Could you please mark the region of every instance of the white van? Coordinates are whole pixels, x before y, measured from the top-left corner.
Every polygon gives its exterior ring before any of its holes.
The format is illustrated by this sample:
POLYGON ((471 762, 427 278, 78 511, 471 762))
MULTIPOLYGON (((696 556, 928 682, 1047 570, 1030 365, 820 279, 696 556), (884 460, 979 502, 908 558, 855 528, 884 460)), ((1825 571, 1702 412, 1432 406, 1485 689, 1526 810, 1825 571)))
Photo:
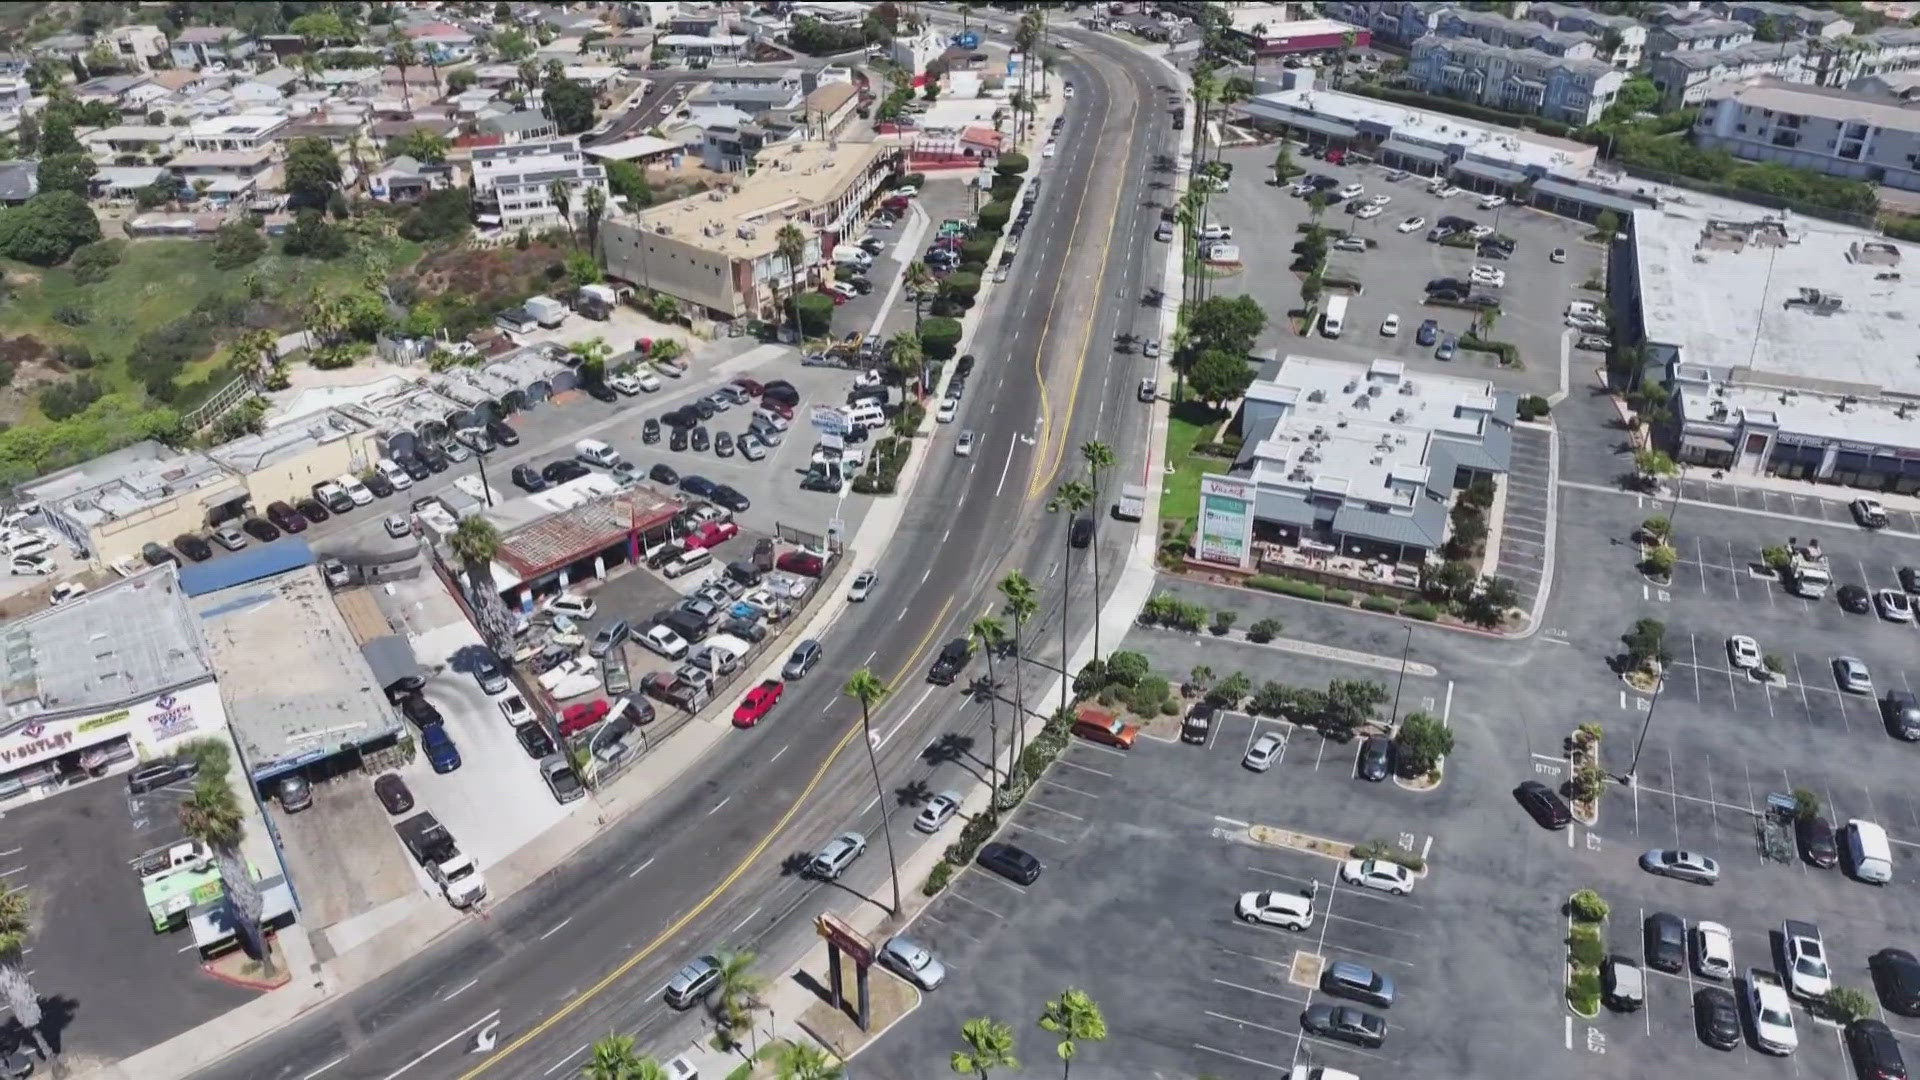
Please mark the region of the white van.
POLYGON ((410 488, 413 482, 412 477, 396 462, 387 458, 381 458, 376 463, 375 467, 378 472, 389 481, 396 490, 404 490, 410 488))
POLYGON ((1231 226, 1214 223, 1207 223, 1201 231, 1201 239, 1209 241, 1230 241, 1234 238, 1231 226))
POLYGON ((610 469, 622 463, 622 459, 618 452, 604 442, 593 439, 584 439, 577 442, 575 446, 576 458, 588 464, 610 469))
POLYGON ((1887 884, 1891 878, 1891 851, 1885 830, 1875 823, 1861 819, 1851 819, 1845 827, 1844 834, 1851 872, 1860 881, 1875 884, 1887 884))
POLYGON ((663 570, 664 576, 670 579, 679 577, 709 565, 712 560, 711 551, 705 548, 697 548, 688 551, 665 566, 663 570))
POLYGON ((572 593, 563 593, 553 599, 549 604, 547 610, 552 616, 564 615, 576 621, 591 621, 597 613, 597 604, 590 598, 572 593))
POLYGON ((874 258, 855 245, 841 245, 835 249, 832 258, 833 263, 838 266, 851 266, 863 272, 867 271, 872 265, 874 258))
POLYGON ((848 411, 848 422, 853 425, 865 428, 876 428, 885 426, 887 419, 884 410, 870 401, 848 411))

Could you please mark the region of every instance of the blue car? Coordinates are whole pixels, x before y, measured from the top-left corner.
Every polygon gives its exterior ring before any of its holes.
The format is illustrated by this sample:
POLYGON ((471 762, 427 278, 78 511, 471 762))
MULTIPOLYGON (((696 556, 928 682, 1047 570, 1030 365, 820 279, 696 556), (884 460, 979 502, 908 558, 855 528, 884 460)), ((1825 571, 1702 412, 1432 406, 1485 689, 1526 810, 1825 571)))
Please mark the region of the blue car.
POLYGON ((710 498, 719 487, 714 482, 704 477, 696 475, 681 476, 679 486, 682 491, 688 494, 703 498, 710 498))
POLYGON ((1438 325, 1435 319, 1426 319, 1420 325, 1416 334, 1416 343, 1421 346, 1429 346, 1434 344, 1438 335, 1438 325))
POLYGON ((444 725, 436 725, 422 729, 421 745, 435 773, 447 773, 458 769, 462 763, 458 748, 447 733, 444 725))

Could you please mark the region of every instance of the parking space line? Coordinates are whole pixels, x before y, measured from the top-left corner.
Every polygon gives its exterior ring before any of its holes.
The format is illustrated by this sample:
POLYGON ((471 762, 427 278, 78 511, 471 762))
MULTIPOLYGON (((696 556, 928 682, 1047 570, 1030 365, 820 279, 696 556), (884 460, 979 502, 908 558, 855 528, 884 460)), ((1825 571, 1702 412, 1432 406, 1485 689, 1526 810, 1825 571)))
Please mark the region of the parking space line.
POLYGON ((1072 814, 1049 806, 1030 797, 1026 800, 1026 804, 1076 821, 1084 822, 1084 818, 1079 815, 1072 814))
POLYGON ((1291 1034, 1285 1030, 1256 1022, 1204 1009, 1202 1014, 1233 1023, 1266 1031, 1281 1035, 1291 1034))
POLYGON ((1129 751, 1118 750, 1090 742, 1083 741, 1077 744, 1081 748, 1096 751, 1109 755, 1124 758, 1128 756, 1129 751))
POLYGON ((1289 1066, 1262 1061, 1228 1051, 1222 1050, 1194 1042, 1193 1048, 1278 1072, 1288 1072, 1289 1066))
POLYGON ((1104 777, 1111 778, 1113 774, 1074 762, 1062 756, 1055 759, 1055 763, 1078 769, 1104 777))
POLYGON ((1084 797, 1098 800, 1101 796, 1074 788, 1049 777, 1043 782, 1084 797))
POLYGON ((1311 885, 1311 879, 1301 878, 1294 875, 1262 868, 1249 866, 1245 868, 1249 872, 1277 878, 1302 885, 1311 885))
POLYGON ((1068 846, 1072 846, 1074 842, 1054 835, 1024 822, 1014 822, 1015 827, 1053 842, 1068 846))
POLYGON ((1420 935, 1413 932, 1383 925, 1327 911, 1324 914, 1324 918, 1353 924, 1384 932, 1403 936, 1410 939, 1419 940, 1420 935))
POLYGON ((1304 1006, 1305 1002, 1301 999, 1282 994, 1216 978, 1211 980, 1215 984, 1232 988, 1239 990, 1304 1006))
POLYGON ((1308 1034, 1303 1031, 1301 1035, 1302 1042, 1310 1042, 1317 1045, 1346 1052, 1350 1052, 1380 1062, 1387 1062, 1391 1060, 1383 1055, 1364 1050, 1347 1043, 1335 1042, 1308 1034))
POLYGON ((1004 916, 997 912, 955 890, 948 893, 952 897, 984 912, 997 919, 1003 919, 1004 916))
MULTIPOLYGON (((1677 796, 1671 800, 1673 813, 1673 823, 1676 849, 1684 849, 1679 826, 1679 809, 1677 796)), ((1674 777, 1675 773, 1672 755, 1670 747, 1665 747, 1665 752, 1669 768, 1668 777, 1674 777)))

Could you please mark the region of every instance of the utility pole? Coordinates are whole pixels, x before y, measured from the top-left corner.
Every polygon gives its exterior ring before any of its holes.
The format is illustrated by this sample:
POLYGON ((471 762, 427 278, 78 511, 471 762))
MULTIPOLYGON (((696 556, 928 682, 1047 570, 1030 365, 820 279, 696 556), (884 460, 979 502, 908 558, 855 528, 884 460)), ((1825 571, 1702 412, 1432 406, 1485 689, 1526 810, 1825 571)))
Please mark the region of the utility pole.
POLYGON ((1394 700, 1390 721, 1391 726, 1397 730, 1400 715, 1399 709, 1410 647, 1413 627, 1409 624, 1406 628, 1406 633, 1399 676, 1396 685, 1394 700))

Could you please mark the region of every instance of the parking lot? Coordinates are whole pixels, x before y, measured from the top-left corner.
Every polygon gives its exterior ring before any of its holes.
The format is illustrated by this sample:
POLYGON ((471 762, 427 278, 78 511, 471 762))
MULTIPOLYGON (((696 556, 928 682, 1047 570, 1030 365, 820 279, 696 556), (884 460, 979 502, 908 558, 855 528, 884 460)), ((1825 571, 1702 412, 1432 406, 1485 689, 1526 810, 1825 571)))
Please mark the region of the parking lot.
POLYGON ((1228 149, 1221 157, 1236 167, 1230 191, 1213 199, 1209 217, 1254 240, 1238 244, 1245 270, 1215 282, 1220 294, 1251 292, 1271 314, 1261 345, 1362 362, 1382 357, 1405 361, 1415 369, 1492 377, 1503 388, 1546 394, 1557 390, 1568 300, 1601 296, 1579 286, 1601 272, 1602 250, 1582 240, 1588 226, 1519 206, 1478 209, 1478 196, 1465 192, 1443 199, 1430 194, 1422 176, 1387 181, 1388 170, 1377 165, 1333 164, 1308 157, 1297 145, 1293 155, 1299 167, 1365 188, 1364 198, 1382 194, 1391 198, 1381 215, 1364 220, 1347 212, 1357 199, 1327 207, 1321 225, 1334 231, 1347 230, 1370 243, 1367 252, 1329 251, 1328 278, 1359 278, 1365 291, 1351 298, 1345 334, 1330 340, 1314 328, 1295 339, 1281 313, 1300 307, 1299 276, 1291 270, 1299 227, 1312 219, 1308 201, 1270 183, 1277 144, 1228 149), (1423 303, 1427 281, 1444 277, 1465 279, 1474 264, 1487 264, 1506 272, 1506 285, 1493 291, 1504 302, 1491 336, 1517 346, 1524 371, 1501 370, 1494 354, 1461 351, 1452 362, 1434 360, 1435 346, 1419 346, 1415 335, 1422 320, 1433 318, 1441 335, 1469 333, 1474 323, 1470 310, 1423 303), (1426 240, 1439 217, 1452 215, 1482 223, 1518 242, 1509 259, 1495 260, 1426 240), (1399 315, 1398 336, 1384 337, 1379 330, 1388 314, 1399 315), (1412 232, 1400 232, 1398 226, 1416 215, 1425 222, 1412 232), (1554 248, 1566 249, 1567 261, 1555 264, 1548 258, 1554 248))

